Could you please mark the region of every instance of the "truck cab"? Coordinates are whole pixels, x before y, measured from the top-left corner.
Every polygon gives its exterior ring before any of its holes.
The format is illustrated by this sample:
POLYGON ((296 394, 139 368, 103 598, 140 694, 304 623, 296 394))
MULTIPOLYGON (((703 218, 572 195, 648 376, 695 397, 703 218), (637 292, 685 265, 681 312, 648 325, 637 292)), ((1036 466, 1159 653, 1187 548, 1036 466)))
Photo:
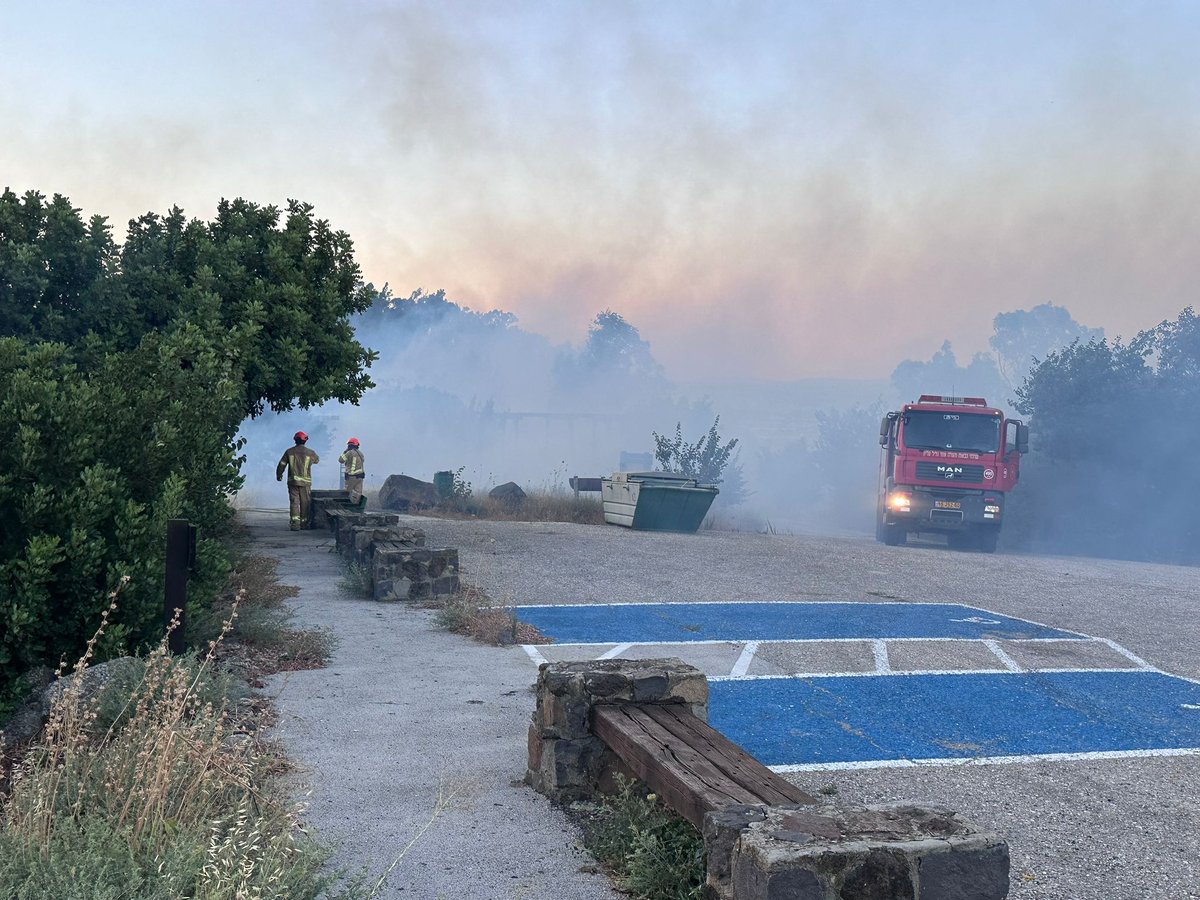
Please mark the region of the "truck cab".
POLYGON ((904 543, 910 533, 945 534, 951 547, 995 552, 1004 515, 1006 496, 1018 483, 1021 454, 1028 452, 1028 427, 1018 420, 1006 418, 1001 410, 989 407, 983 398, 922 395, 916 403, 905 404, 899 411, 889 412, 881 421, 879 438, 881 449, 878 491, 876 538, 892 546, 904 543))

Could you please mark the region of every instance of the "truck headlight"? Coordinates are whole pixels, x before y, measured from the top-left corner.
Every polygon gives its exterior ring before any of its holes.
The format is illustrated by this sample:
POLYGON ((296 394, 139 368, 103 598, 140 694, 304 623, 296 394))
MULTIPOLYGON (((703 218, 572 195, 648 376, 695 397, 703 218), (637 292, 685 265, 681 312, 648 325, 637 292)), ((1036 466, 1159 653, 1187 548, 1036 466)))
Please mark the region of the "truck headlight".
POLYGON ((906 511, 910 509, 911 505, 911 498, 908 494, 898 493, 890 494, 889 501, 889 506, 895 510, 906 511))

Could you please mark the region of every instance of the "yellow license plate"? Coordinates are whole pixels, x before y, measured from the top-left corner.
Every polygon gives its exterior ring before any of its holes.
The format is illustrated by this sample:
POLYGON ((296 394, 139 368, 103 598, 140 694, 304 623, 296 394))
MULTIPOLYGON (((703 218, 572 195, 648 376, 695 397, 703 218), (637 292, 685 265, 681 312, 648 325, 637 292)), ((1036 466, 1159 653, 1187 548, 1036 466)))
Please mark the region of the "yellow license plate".
POLYGON ((935 507, 945 509, 961 509, 961 501, 953 501, 935 500, 935 507))

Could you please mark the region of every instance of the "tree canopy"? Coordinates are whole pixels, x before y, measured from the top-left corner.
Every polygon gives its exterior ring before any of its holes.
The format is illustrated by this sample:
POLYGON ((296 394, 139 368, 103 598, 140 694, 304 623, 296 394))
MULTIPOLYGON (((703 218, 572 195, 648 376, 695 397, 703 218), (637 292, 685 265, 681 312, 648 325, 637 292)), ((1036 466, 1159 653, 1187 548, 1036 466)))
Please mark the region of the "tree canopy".
POLYGON ((179 208, 132 221, 124 245, 117 245, 105 217, 83 218, 65 197, 0 193, 0 395, 0 707, 6 689, 20 673, 78 652, 118 582, 130 579, 101 650, 115 653, 154 639, 160 629, 165 521, 183 516, 202 527, 196 597, 218 586, 227 567, 223 547, 215 538, 231 513, 228 498, 240 485, 237 429, 245 416, 337 399, 355 403, 371 385, 365 370, 374 356, 355 340, 349 317, 369 306, 377 291, 362 282, 349 237, 314 216, 310 205, 290 200, 285 210, 241 200, 221 201, 213 221, 188 220, 179 208))

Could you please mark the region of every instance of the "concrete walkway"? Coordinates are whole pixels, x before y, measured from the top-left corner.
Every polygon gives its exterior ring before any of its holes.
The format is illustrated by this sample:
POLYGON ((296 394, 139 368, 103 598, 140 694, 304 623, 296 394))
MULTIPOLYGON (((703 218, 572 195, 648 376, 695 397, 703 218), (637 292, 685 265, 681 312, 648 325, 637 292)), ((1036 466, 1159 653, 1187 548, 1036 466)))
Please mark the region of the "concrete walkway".
POLYGON ((489 648, 436 628, 428 611, 356 598, 340 590, 341 562, 326 532, 288 532, 286 511, 242 513, 256 553, 278 558, 280 581, 300 586, 296 625, 329 627, 340 641, 328 668, 276 677, 266 691, 277 696, 280 719, 276 732, 300 767, 299 789, 310 792, 308 819, 324 839, 340 848, 334 863, 352 869, 368 867, 375 876, 391 864, 443 804, 444 809, 393 870, 380 897, 499 900, 503 898, 582 900, 618 897, 603 874, 589 874, 592 859, 577 846, 578 832, 555 807, 521 783, 526 763, 526 732, 534 701, 530 688, 535 674, 520 648, 489 648))

